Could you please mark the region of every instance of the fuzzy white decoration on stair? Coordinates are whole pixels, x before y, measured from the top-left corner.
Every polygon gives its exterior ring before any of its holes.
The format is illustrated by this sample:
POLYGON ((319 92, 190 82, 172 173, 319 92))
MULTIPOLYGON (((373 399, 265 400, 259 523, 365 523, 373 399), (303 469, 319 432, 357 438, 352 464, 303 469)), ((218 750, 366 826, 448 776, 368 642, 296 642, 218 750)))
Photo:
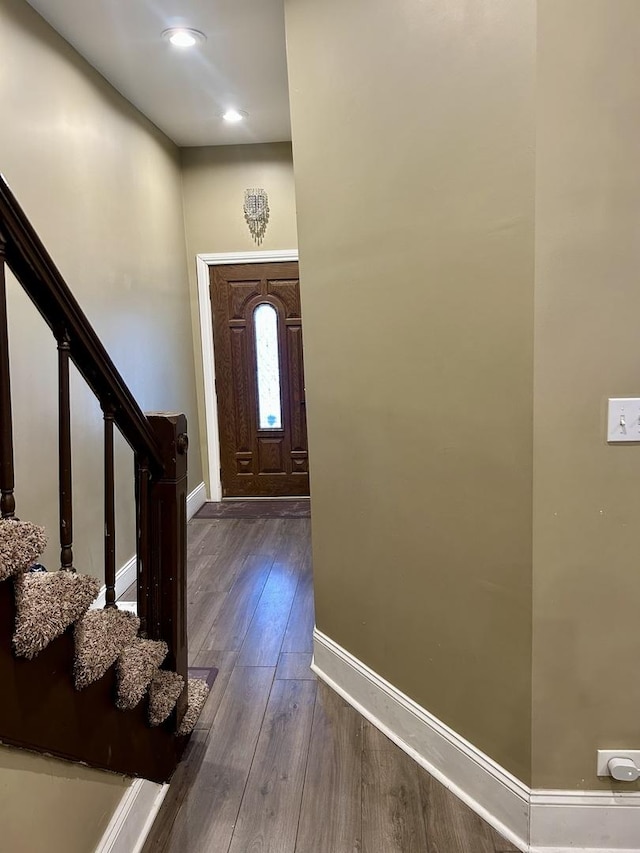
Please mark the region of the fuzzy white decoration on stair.
MULTIPOLYGON (((16 655, 32 659, 75 623, 74 639, 75 643, 74 676, 76 689, 80 690, 102 677, 117 660, 118 684, 116 706, 122 710, 136 707, 148 690, 149 696, 148 716, 151 726, 157 726, 169 718, 184 688, 184 678, 177 673, 158 669, 169 652, 166 642, 137 637, 141 622, 134 613, 114 607, 88 610, 100 591, 99 581, 93 577, 63 570, 52 572, 27 572, 28 568, 38 559, 46 544, 44 528, 27 522, 4 519, 0 522, 0 582, 14 575, 16 615, 13 642, 16 655)), ((192 732, 209 694, 209 687, 201 679, 189 679, 187 709, 176 734, 187 735, 192 732)))
POLYGON ((168 718, 176 704, 184 686, 184 679, 178 673, 164 670, 158 670, 149 686, 149 721, 152 726, 157 726, 168 718))
POLYGON ((98 593, 100 586, 99 581, 93 577, 61 570, 53 572, 19 574, 15 579, 16 617, 16 628, 13 640, 16 655, 31 659, 44 649, 53 640, 62 634, 71 625, 83 616, 98 593))
POLYGON ((46 537, 44 528, 28 522, 6 519, 1 519, 0 524, 0 582, 25 570, 38 559, 46 545, 46 537))
POLYGON ((193 730, 201 713, 209 694, 209 688, 205 681, 194 678, 188 679, 188 707, 176 733, 179 735, 185 735, 190 734, 193 730))
POLYGON ((140 626, 140 620, 128 611, 121 611, 114 607, 101 610, 91 610, 75 625, 75 650, 74 673, 76 689, 80 690, 100 678, 118 658, 124 648, 131 644, 136 636, 140 626))
POLYGON ((164 660, 168 652, 167 644, 160 641, 137 638, 120 653, 117 664, 118 684, 116 706, 122 710, 131 709, 137 706, 143 698, 154 675, 164 660))

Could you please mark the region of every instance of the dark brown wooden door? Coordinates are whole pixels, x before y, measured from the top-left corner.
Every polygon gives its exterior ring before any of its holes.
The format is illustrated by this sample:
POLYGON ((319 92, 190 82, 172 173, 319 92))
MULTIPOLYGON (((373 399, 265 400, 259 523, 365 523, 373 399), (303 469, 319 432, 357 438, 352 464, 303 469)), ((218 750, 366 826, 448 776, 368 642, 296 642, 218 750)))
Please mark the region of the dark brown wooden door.
POLYGON ((212 304, 216 384, 221 455, 222 497, 254 497, 305 496, 309 494, 309 486, 300 299, 297 262, 213 266, 210 270, 210 293, 212 304))

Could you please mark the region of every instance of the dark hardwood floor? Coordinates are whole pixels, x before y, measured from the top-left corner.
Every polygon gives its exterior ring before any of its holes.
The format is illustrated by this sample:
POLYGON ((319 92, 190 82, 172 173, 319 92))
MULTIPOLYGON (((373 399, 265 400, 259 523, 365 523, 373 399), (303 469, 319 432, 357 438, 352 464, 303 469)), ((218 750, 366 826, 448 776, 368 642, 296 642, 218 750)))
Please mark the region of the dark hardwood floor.
POLYGON ((313 613, 309 519, 195 519, 189 526, 189 580, 188 585, 190 665, 219 668, 212 692, 142 853, 488 853, 503 853, 516 850, 310 672, 313 613))

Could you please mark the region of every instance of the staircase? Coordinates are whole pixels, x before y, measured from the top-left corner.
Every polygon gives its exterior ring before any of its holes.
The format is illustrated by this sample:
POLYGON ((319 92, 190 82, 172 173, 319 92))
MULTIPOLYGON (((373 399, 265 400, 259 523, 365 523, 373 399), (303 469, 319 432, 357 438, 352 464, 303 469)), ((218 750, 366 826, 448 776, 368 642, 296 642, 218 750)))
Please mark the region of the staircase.
POLYGON ((207 697, 206 684, 188 679, 186 627, 186 484, 188 439, 184 414, 143 414, 7 185, 0 176, 0 685, 0 741, 114 771, 163 783, 170 778, 207 697), (60 570, 49 572, 32 570, 47 543, 44 529, 16 517, 13 435, 5 267, 9 267, 55 336, 58 352, 59 518, 60 570), (73 519, 69 373, 72 361, 99 402, 104 416, 104 609, 90 609, 101 589, 98 579, 78 573, 73 564, 73 519), (116 605, 114 450, 114 428, 118 429, 134 451, 137 541, 137 616, 116 605))

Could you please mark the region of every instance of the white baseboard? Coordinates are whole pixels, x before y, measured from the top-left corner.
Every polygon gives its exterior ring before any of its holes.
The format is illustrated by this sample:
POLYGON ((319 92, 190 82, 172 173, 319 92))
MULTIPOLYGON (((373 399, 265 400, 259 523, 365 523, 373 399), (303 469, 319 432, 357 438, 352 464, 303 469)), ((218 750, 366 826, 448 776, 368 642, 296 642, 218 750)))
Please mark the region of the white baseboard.
POLYGON ((456 795, 523 851, 527 851, 528 835, 528 788, 503 768, 317 629, 314 633, 314 653, 312 669, 371 722, 456 795))
MULTIPOLYGON (((117 571, 115 588, 116 596, 116 600, 136 581, 137 575, 137 559, 135 554, 117 571)), ((187 497, 186 503, 187 507, 187 521, 190 521, 193 516, 206 502, 206 490, 204 482, 201 482, 187 497)), ((105 606, 106 586, 103 585, 98 596, 92 605, 92 609, 100 609, 105 606)), ((127 609, 124 604, 119 604, 120 609, 127 609)))
POLYGON ((168 783, 163 785, 136 778, 125 792, 108 825, 94 853, 140 853, 169 787, 168 783))
POLYGON ((578 850, 624 853, 638 853, 640 849, 640 792, 575 791, 535 790, 531 791, 530 810, 531 853, 567 853, 578 850))
POLYGON ((321 632, 315 628, 312 670, 358 711, 514 845, 526 853, 640 853, 640 793, 619 794, 610 792, 533 790, 321 632))
POLYGON ((190 521, 203 505, 206 501, 206 490, 205 483, 201 482, 196 488, 191 491, 187 497, 187 521, 190 521))
MULTIPOLYGON (((136 581, 137 575, 137 559, 135 554, 117 571, 115 587, 116 600, 136 581)), ((106 586, 103 585, 98 596, 92 605, 92 609, 97 609, 105 607, 106 586)))

